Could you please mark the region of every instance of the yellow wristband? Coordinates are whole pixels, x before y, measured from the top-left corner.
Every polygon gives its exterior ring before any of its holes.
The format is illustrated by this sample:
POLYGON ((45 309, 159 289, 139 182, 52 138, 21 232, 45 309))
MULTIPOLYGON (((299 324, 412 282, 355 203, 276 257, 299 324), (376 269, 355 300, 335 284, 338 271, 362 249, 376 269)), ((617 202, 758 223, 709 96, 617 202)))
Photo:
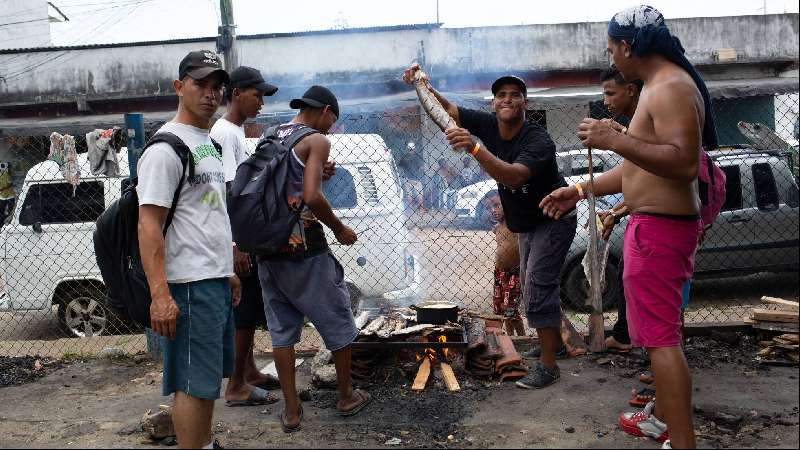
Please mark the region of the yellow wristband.
POLYGON ((481 145, 478 143, 476 143, 472 150, 469 152, 473 157, 477 155, 481 148, 481 145))
POLYGON ((583 200, 584 199, 585 199, 584 191, 580 183, 577 183, 574 185, 579 195, 579 199, 583 200))

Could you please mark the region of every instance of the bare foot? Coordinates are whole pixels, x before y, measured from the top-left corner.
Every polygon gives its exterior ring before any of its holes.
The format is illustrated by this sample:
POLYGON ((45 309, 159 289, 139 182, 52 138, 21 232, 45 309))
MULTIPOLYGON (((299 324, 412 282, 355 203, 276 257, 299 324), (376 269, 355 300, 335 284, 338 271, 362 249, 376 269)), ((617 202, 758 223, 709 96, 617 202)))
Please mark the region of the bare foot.
POLYGON ((632 347, 630 344, 623 344, 616 340, 613 336, 608 336, 605 341, 605 345, 606 349, 611 349, 621 351, 630 351, 632 347))

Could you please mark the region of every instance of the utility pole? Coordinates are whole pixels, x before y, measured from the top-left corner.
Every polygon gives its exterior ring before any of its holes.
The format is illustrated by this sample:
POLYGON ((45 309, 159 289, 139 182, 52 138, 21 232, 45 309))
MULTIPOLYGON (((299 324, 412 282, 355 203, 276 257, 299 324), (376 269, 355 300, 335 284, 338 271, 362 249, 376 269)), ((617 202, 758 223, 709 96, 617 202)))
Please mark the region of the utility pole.
POLYGON ((436 0, 436 23, 438 24, 440 23, 439 8, 439 0, 436 0))
POLYGON ((238 50, 236 38, 232 0, 220 0, 220 12, 222 25, 218 28, 217 51, 223 54, 224 60, 224 67, 226 71, 230 72, 239 66, 238 57, 238 50))

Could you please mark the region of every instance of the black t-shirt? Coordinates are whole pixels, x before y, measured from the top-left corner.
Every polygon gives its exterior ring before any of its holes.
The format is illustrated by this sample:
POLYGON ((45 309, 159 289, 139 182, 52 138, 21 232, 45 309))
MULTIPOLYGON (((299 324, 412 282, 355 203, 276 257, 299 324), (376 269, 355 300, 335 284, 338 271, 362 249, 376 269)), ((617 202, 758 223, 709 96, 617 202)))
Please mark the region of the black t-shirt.
POLYGON ((461 125, 482 141, 487 150, 506 163, 519 163, 529 168, 532 174, 531 179, 522 186, 515 190, 498 183, 499 194, 509 229, 516 233, 532 231, 542 221, 549 220, 538 206, 542 199, 556 189, 567 185, 557 166, 554 143, 545 129, 534 123, 526 121, 518 134, 512 140, 503 140, 500 135, 496 114, 462 108, 458 108, 461 125))

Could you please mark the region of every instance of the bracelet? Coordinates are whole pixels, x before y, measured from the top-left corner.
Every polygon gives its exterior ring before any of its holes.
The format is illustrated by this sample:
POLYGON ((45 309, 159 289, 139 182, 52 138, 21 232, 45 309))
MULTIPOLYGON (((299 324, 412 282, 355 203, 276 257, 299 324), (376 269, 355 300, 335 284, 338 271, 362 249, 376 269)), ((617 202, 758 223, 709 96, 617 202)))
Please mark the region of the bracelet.
POLYGON ((576 183, 574 186, 576 189, 579 195, 579 199, 582 200, 583 200, 586 198, 584 194, 584 191, 580 183, 576 183))
POLYGON ((472 150, 469 151, 470 154, 474 157, 477 155, 481 148, 481 147, 480 143, 476 143, 472 150))

